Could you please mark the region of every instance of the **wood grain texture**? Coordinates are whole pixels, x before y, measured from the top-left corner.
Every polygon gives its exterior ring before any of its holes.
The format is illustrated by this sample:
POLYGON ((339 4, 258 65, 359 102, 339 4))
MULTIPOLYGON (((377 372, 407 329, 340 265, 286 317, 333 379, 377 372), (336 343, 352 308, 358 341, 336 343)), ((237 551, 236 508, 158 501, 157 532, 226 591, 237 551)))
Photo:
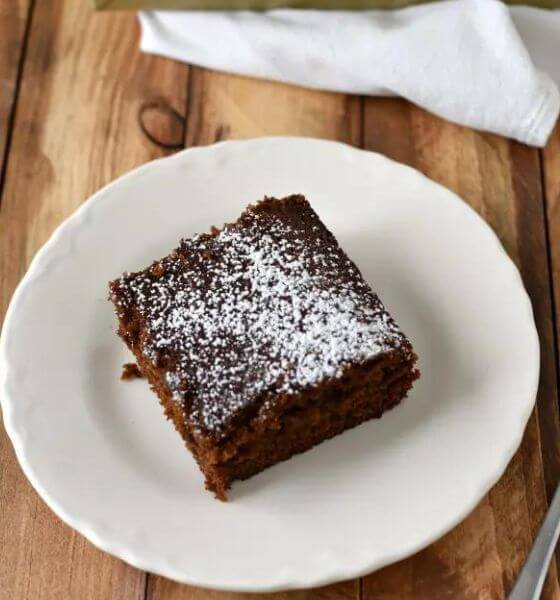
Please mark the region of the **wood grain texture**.
MULTIPOLYGON (((133 167, 163 153, 145 138, 137 125, 136 115, 140 105, 157 94, 182 111, 186 104, 187 68, 176 63, 140 55, 138 51, 138 30, 134 15, 96 15, 86 2, 68 0, 36 3, 29 38, 0 213, 0 310, 2 316, 13 291, 34 253, 59 223, 96 189, 133 167)), ((13 600, 70 599, 142 599, 145 591, 145 574, 98 550, 55 517, 29 485, 16 462, 10 442, 2 429, 0 436, 0 598, 13 600)))
POLYGON ((361 137, 360 98, 317 91, 210 71, 193 67, 192 71, 186 133, 186 146, 203 145, 226 139, 238 139, 268 135, 298 135, 339 140, 358 145, 361 137))
MULTIPOLYGON (((540 165, 537 151, 493 135, 478 133, 440 120, 432 115, 401 100, 387 99, 368 99, 365 104, 364 141, 366 148, 379 151, 413 166, 457 193, 485 218, 497 233, 508 253, 519 267, 533 304, 542 350, 541 379, 536 409, 529 422, 521 447, 512 460, 505 474, 469 517, 449 534, 426 550, 409 559, 367 577, 364 582, 364 599, 373 599, 502 598, 512 586, 546 511, 548 490, 549 499, 560 477, 559 447, 560 443, 552 314, 540 165)), ((543 598, 560 598, 555 565, 552 565, 543 598)))
MULTIPOLYGON (((545 148, 540 152, 544 195, 546 211, 549 259, 553 293, 553 313, 552 317, 555 325, 555 361, 560 375, 560 120, 558 120, 545 148)), ((557 548, 557 564, 560 565, 560 548, 557 548)), ((560 391, 560 376, 557 383, 560 391)))
POLYGON ((19 76, 23 62, 22 60, 26 43, 26 36, 28 29, 28 24, 31 13, 31 0, 3 0, 0 4, 0 188, 4 177, 7 149, 14 113, 19 76))
POLYGON ((560 369, 560 247, 560 120, 556 126, 546 146, 542 152, 543 178, 546 205, 551 273, 554 293, 554 301, 557 351, 556 358, 560 369))
POLYGON ((182 585, 163 578, 150 576, 148 582, 146 600, 359 600, 360 589, 358 580, 350 582, 343 582, 326 587, 286 592, 270 593, 240 593, 222 592, 182 585))

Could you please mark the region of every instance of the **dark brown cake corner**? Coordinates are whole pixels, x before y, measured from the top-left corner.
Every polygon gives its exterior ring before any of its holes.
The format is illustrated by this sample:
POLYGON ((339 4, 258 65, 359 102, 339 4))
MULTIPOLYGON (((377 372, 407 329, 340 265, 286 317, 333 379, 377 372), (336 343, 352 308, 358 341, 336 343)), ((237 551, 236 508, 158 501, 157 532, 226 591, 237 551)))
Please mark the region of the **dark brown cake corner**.
POLYGON ((295 195, 281 199, 267 198, 245 210, 236 222, 181 242, 177 249, 144 271, 124 275, 110 284, 110 294, 119 322, 119 334, 135 355, 140 372, 146 377, 205 475, 207 487, 223 500, 233 481, 247 478, 272 465, 370 419, 377 418, 404 398, 419 374, 415 366, 417 358, 411 344, 303 196, 295 195))

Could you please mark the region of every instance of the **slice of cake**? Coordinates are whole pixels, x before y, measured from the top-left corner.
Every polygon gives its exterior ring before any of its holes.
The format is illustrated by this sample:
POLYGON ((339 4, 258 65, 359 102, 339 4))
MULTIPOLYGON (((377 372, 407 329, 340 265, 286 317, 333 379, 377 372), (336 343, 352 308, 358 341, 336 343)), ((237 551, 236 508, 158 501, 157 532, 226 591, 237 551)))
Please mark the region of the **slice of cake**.
POLYGON ((140 371, 149 381, 164 408, 204 473, 207 487, 223 500, 232 481, 244 479, 369 419, 379 417, 407 394, 418 374, 411 344, 303 196, 295 195, 280 200, 269 198, 247 208, 236 222, 183 241, 175 251, 143 271, 124 275, 110 284, 110 295, 119 320, 119 334, 135 355, 140 371))

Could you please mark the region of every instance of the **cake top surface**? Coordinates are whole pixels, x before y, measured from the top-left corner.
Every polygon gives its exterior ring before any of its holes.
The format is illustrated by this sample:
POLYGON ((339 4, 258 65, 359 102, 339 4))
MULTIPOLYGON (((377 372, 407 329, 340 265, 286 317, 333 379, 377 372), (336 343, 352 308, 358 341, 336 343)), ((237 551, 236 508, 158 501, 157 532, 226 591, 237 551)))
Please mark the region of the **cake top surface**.
POLYGON ((211 233, 183 240, 174 252, 144 271, 125 275, 110 286, 117 313, 132 307, 141 315, 146 331, 142 350, 155 366, 166 370, 166 380, 176 400, 182 402, 190 424, 197 432, 219 438, 223 436, 241 413, 265 411, 279 394, 293 394, 331 378, 340 377, 348 366, 362 363, 397 348, 408 354, 411 350, 409 343, 354 265, 302 196, 291 196, 281 200, 268 199, 248 208, 237 221, 211 233))

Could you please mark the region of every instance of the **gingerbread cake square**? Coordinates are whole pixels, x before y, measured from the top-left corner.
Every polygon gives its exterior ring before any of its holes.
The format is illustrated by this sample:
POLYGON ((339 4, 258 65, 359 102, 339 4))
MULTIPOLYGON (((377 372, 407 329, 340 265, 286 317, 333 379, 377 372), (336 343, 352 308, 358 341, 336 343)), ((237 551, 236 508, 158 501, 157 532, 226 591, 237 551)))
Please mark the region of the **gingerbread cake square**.
POLYGON ((246 209, 236 222, 180 242, 179 248, 141 272, 129 273, 110 283, 110 294, 119 322, 119 334, 135 355, 140 372, 146 377, 205 475, 207 488, 223 501, 233 481, 244 479, 367 420, 377 418, 404 398, 419 374, 415 366, 417 358, 410 343, 378 298, 303 196, 295 195, 280 199, 268 198, 246 209))

